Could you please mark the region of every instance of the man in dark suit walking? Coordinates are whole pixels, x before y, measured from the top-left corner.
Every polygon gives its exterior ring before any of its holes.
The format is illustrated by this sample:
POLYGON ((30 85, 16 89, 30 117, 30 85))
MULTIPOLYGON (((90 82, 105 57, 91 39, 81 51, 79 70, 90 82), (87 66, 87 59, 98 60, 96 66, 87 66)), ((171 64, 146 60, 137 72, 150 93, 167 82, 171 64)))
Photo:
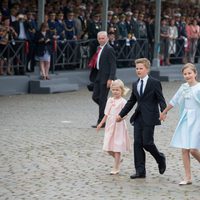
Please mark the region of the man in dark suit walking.
POLYGON ((157 80, 148 75, 150 68, 150 61, 145 58, 140 58, 135 61, 136 67, 136 73, 139 78, 136 82, 133 83, 131 96, 130 97, 126 104, 117 117, 116 121, 118 122, 122 120, 122 118, 128 114, 137 101, 137 106, 135 112, 132 116, 130 120, 131 123, 134 127, 134 158, 136 173, 130 176, 131 179, 140 178, 146 178, 145 157, 145 150, 149 152, 154 158, 158 164, 159 173, 162 174, 166 171, 166 161, 165 157, 163 153, 159 152, 154 142, 154 129, 156 125, 160 125, 161 123, 159 119, 159 106, 161 111, 165 110, 166 103, 162 93, 162 87, 160 81, 157 80))
POLYGON ((97 39, 100 45, 97 50, 98 52, 95 63, 93 67, 95 67, 95 69, 91 69, 96 73, 92 73, 92 77, 89 78, 93 80, 94 80, 94 85, 92 98, 94 102, 98 104, 99 108, 99 113, 98 120, 96 125, 92 126, 94 128, 100 123, 104 115, 104 111, 110 86, 116 75, 116 58, 114 48, 109 45, 107 32, 103 31, 99 31, 97 35, 97 39))

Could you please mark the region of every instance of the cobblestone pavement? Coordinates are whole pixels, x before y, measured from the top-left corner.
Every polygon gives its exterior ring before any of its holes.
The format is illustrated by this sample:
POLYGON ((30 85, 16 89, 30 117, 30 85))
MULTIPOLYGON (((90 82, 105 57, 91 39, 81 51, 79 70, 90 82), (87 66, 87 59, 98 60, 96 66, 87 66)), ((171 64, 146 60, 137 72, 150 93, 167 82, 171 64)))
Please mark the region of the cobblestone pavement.
MULTIPOLYGON (((146 179, 138 180, 132 180, 128 177, 134 172, 133 161, 133 153, 123 155, 123 161, 119 175, 113 176, 109 175, 113 162, 112 158, 102 152, 103 129, 98 133, 90 127, 96 123, 97 107, 91 100, 91 94, 85 89, 76 92, 44 95, 27 95, 5 96, 0 97, 0 164, 0 200, 66 200, 70 199, 77 200, 98 200, 102 199, 109 200, 176 200, 200 200, 200 165, 193 158, 191 162, 193 178, 193 184, 186 186, 179 186, 178 183, 182 179, 183 171, 180 149, 171 148, 169 144, 178 119, 178 114, 176 109, 172 110, 168 115, 168 119, 160 126, 156 128, 155 137, 156 143, 160 151, 165 152, 167 159, 167 169, 164 175, 159 174, 157 165, 151 156, 147 154, 147 175, 146 179)), ((181 82, 171 82, 169 83, 163 83, 163 88, 166 99, 169 100, 179 86, 181 82)), ((132 128, 129 124, 130 135, 132 139, 132 128)))

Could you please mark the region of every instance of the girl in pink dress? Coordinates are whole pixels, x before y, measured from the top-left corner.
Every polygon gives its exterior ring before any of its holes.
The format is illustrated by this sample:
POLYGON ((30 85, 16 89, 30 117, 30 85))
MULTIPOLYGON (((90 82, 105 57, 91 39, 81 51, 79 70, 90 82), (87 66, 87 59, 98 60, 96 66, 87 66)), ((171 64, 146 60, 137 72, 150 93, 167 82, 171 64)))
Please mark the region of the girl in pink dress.
POLYGON ((122 96, 126 95, 129 89, 125 87, 123 82, 121 80, 117 79, 117 80, 113 81, 111 85, 111 89, 112 95, 107 101, 107 102, 104 113, 104 117, 97 127, 97 131, 102 127, 105 122, 106 122, 104 139, 103 150, 105 151, 114 158, 114 165, 112 171, 109 173, 112 175, 118 174, 120 170, 121 157, 121 153, 130 151, 130 143, 128 131, 125 119, 118 123, 116 121, 116 117, 119 113, 126 103, 126 101, 122 96))

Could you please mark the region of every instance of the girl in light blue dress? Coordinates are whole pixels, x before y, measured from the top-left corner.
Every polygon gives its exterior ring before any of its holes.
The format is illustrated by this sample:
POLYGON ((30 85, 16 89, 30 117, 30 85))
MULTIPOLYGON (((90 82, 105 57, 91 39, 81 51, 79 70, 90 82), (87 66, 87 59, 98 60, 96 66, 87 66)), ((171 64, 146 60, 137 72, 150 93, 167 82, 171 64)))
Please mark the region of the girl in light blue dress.
POLYGON ((197 71, 195 65, 188 63, 183 67, 182 72, 183 76, 187 83, 182 84, 176 93, 170 101, 168 106, 166 108, 160 115, 160 120, 165 120, 167 112, 175 106, 179 104, 180 117, 172 139, 171 144, 173 147, 182 148, 182 155, 185 173, 185 179, 178 184, 180 185, 185 185, 192 184, 191 176, 190 161, 190 154, 200 163, 200 153, 198 149, 200 149, 200 84, 197 80, 197 71))

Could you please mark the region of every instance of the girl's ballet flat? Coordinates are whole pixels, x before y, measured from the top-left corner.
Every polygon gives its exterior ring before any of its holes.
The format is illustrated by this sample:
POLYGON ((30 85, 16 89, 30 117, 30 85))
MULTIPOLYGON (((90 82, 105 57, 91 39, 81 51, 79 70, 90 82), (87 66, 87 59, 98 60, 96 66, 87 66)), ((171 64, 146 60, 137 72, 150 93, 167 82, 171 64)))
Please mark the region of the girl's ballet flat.
POLYGON ((111 170, 110 175, 114 175, 119 174, 119 170, 115 170, 117 171, 112 171, 111 170))
POLYGON ((184 180, 179 183, 180 186, 184 185, 188 185, 192 184, 192 181, 190 180, 184 180))

